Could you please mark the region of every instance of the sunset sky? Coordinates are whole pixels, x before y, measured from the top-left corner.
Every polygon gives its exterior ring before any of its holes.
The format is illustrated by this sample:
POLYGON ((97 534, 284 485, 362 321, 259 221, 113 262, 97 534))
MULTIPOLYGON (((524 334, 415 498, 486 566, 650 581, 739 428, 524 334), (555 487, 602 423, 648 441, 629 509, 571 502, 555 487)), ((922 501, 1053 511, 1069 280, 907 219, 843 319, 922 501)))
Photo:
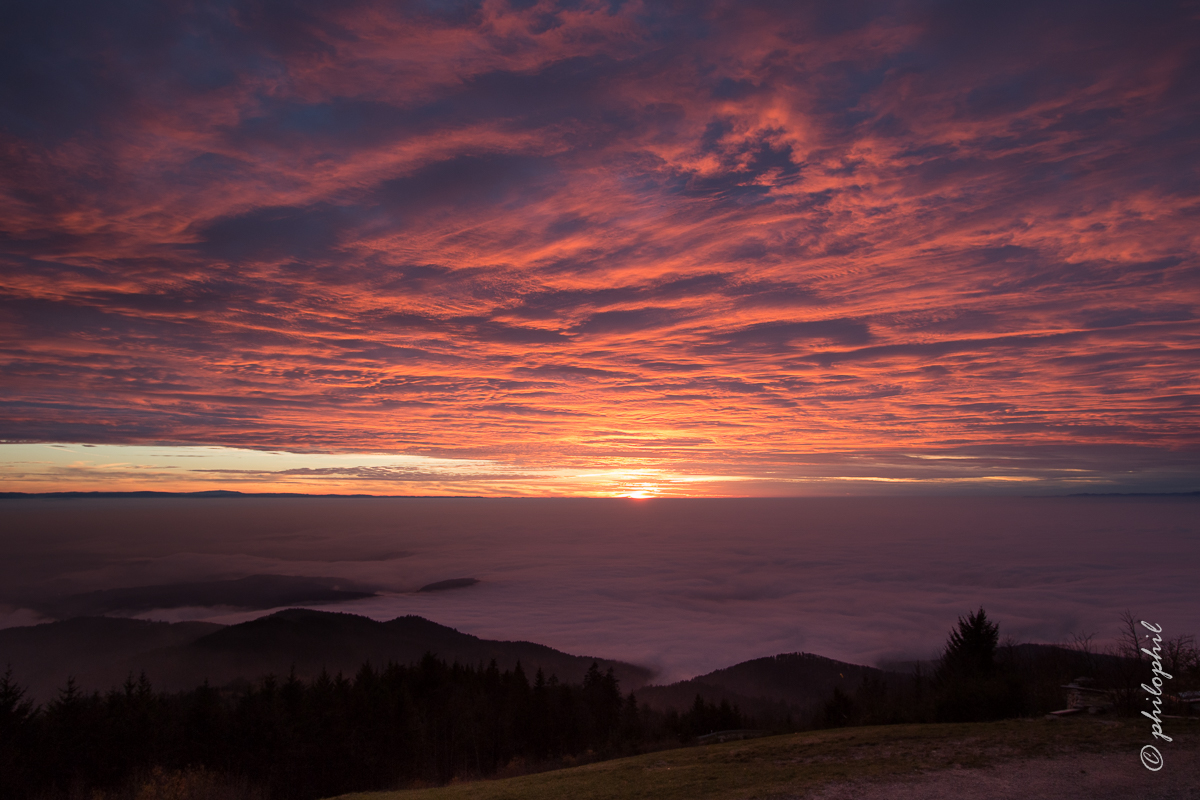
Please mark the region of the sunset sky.
POLYGON ((466 495, 792 495, 896 492, 963 493, 1171 492, 1200 490, 1200 7, 1194 2, 396 2, 18 2, 0 12, 0 490, 207 490, 466 495))

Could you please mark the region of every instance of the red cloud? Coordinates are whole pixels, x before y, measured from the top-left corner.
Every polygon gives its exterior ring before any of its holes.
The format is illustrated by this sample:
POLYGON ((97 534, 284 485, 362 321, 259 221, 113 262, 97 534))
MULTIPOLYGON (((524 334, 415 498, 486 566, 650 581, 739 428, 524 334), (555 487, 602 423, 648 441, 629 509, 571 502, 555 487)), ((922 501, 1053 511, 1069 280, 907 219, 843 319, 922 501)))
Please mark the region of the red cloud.
POLYGON ((124 442, 201 442, 277 448, 459 453, 542 467, 620 462, 640 436, 659 440, 640 465, 742 475, 810 453, 941 452, 962 446, 1148 446, 1164 452, 1196 448, 1197 224, 1195 21, 1181 8, 1087 20, 1053 4, 970 11, 947 5, 915 15, 886 2, 838 12, 818 6, 720 3, 677 9, 659 3, 481 4, 447 12, 367 2, 277 13, 251 2, 228 9, 163 9, 153 21, 83 7, 69 26, 31 12, 9 23, 8 83, 0 142, 0 234, 3 251, 0 435, 12 439, 124 442))

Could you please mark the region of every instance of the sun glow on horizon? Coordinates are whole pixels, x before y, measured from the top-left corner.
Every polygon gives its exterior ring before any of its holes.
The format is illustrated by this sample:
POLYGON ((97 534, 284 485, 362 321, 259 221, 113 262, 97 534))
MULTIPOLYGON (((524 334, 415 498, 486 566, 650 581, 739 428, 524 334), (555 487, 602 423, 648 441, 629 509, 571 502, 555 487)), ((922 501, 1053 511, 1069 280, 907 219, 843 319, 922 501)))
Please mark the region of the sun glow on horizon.
POLYGON ((856 456, 817 458, 785 468, 748 469, 743 473, 706 471, 700 464, 691 473, 667 465, 651 467, 643 457, 626 469, 611 461, 605 470, 513 463, 489 459, 438 457, 415 454, 296 452, 202 445, 100 445, 61 443, 0 443, 0 481, 7 492, 187 492, 229 490, 246 493, 357 494, 396 496, 574 497, 643 499, 660 498, 775 496, 890 493, 996 492, 1008 487, 1046 491, 1113 491, 1119 476, 1082 468, 1050 467, 1009 457, 915 457, 911 452, 881 456, 866 465, 856 456))
POLYGON ((660 488, 656 486, 645 486, 628 490, 614 496, 632 499, 648 499, 660 496, 660 488))

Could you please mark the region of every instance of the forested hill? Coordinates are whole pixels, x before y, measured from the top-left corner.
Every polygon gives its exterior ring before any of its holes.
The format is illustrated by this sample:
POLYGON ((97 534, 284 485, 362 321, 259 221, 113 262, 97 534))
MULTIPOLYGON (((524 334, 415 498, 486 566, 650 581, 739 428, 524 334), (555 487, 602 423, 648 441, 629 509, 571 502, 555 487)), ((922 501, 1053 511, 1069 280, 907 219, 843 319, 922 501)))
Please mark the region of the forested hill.
POLYGON ((903 676, 874 668, 847 663, 808 653, 791 653, 749 660, 684 681, 664 686, 647 686, 636 691, 638 701, 659 709, 688 707, 698 694, 712 704, 724 700, 750 714, 781 717, 790 712, 797 715, 808 715, 816 705, 826 701, 836 687, 847 693, 855 691, 866 679, 896 682, 903 676))
POLYGON ((227 628, 206 623, 166 623, 127 619, 95 617, 0 630, 0 671, 11 664, 13 679, 28 690, 30 698, 41 703, 53 698, 71 675, 81 691, 106 690, 144 671, 158 690, 188 690, 206 681, 217 687, 239 679, 253 680, 266 674, 287 675, 294 668, 298 677, 314 677, 322 670, 352 674, 365 662, 412 664, 429 651, 445 661, 476 665, 494 660, 501 669, 511 669, 519 660, 530 675, 541 669, 565 682, 579 683, 594 660, 605 670, 611 667, 624 690, 640 688, 653 676, 650 670, 622 662, 567 654, 539 644, 482 639, 413 615, 382 622, 355 615, 293 608, 227 628))
POLYGON ((122 683, 131 671, 136 676, 142 670, 143 657, 156 651, 185 646, 206 635, 221 630, 224 626, 203 622, 170 623, 121 618, 84 617, 31 626, 0 629, 0 672, 11 667, 13 679, 27 690, 29 699, 39 704, 53 699, 72 675, 81 689, 103 691, 122 683))

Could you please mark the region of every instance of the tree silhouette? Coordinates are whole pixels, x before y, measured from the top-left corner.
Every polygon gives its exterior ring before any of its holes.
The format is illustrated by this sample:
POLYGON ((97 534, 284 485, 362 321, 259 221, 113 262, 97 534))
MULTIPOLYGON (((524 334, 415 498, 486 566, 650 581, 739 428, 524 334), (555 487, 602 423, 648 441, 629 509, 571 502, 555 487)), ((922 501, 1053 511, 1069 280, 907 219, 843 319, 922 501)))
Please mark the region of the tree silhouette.
POLYGON ((0 797, 18 797, 25 787, 27 764, 22 755, 29 744, 34 720, 34 711, 32 703, 25 699, 25 690, 13 681, 10 667, 0 678, 0 797))
POLYGON ((688 714, 662 714, 621 693, 613 670, 592 665, 580 684, 565 683, 538 670, 533 687, 521 666, 503 672, 494 661, 485 667, 446 662, 429 653, 416 665, 363 666, 353 678, 324 672, 309 681, 293 673, 216 689, 207 684, 186 692, 155 692, 147 678, 130 678, 104 695, 83 692, 73 679, 44 708, 34 708, 10 675, 0 674, 0 797, 58 800, 102 794, 107 797, 162 796, 200 796, 247 800, 302 800, 494 774, 512 765, 538 768, 632 752, 674 736, 743 727, 740 711, 724 700, 717 706, 702 700, 688 714))
POLYGON ((965 721, 998 719, 1019 714, 1023 704, 1024 688, 1010 656, 1003 664, 997 660, 998 625, 988 620, 985 612, 981 606, 978 611, 958 620, 957 627, 951 630, 936 675, 936 716, 943 721, 965 721))
POLYGON ((990 675, 995 670, 995 660, 998 641, 998 625, 988 620, 984 610, 981 606, 978 611, 959 618, 957 628, 951 630, 940 664, 943 677, 948 678, 952 676, 970 678, 990 675))

